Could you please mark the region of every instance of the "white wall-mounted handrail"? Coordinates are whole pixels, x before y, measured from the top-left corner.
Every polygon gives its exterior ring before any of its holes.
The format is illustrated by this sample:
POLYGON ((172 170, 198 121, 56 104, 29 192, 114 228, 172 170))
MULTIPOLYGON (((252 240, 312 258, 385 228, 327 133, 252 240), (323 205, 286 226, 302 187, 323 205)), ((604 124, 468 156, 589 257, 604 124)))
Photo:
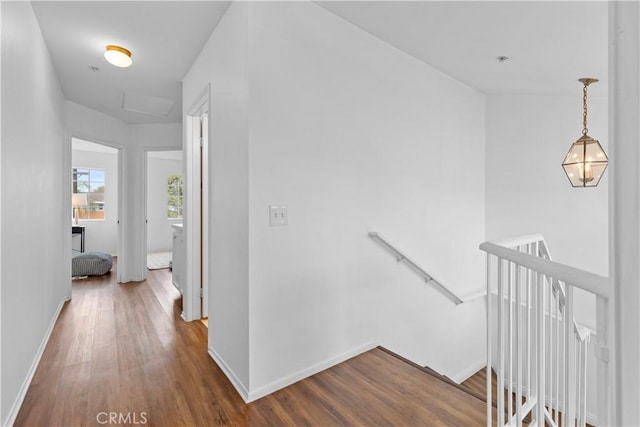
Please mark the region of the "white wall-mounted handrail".
POLYGON ((432 284, 440 292, 452 301, 457 305, 466 302, 482 297, 486 295, 486 290, 482 290, 476 293, 470 295, 464 299, 457 295, 428 273, 412 260, 376 232, 369 232, 368 235, 388 250, 394 254, 398 262, 404 262, 415 271, 422 276, 424 280, 427 284, 432 284))

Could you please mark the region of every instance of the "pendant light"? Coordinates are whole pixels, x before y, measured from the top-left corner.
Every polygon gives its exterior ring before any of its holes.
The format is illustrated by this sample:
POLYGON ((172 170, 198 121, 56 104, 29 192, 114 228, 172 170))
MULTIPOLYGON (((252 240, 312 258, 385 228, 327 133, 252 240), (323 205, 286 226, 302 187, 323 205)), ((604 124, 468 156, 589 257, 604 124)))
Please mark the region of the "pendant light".
POLYGON ((587 88, 590 84, 598 81, 598 79, 590 78, 582 78, 578 80, 583 83, 583 126, 582 135, 577 141, 573 143, 562 164, 566 174, 573 187, 596 187, 598 184, 608 164, 608 159, 606 154, 598 141, 590 137, 587 133, 587 88))

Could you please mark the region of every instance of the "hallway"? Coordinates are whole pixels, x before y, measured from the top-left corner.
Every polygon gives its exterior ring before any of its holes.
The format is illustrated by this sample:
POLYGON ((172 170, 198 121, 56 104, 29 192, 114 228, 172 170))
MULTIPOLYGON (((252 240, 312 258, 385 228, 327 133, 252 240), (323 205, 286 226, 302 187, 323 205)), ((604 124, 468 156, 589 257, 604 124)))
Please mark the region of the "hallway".
POLYGON ((167 269, 150 271, 148 281, 117 285, 115 270, 106 276, 73 281, 73 299, 64 307, 16 421, 15 426, 101 425, 112 412, 121 417, 119 424, 140 424, 173 426, 192 425, 293 425, 483 425, 485 403, 456 389, 380 349, 375 349, 248 405, 243 402, 231 384, 206 352, 207 330, 201 322, 184 323, 180 317, 180 295, 171 284, 171 273, 167 269))

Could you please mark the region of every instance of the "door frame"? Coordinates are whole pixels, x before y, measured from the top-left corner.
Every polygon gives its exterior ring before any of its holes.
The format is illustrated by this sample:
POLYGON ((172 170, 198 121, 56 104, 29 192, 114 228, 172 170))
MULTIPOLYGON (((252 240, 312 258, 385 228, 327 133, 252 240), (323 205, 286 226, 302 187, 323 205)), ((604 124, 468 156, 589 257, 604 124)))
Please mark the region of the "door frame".
POLYGON ((143 269, 146 279, 148 272, 147 265, 148 243, 148 189, 149 185, 148 172, 148 155, 152 152, 183 152, 182 161, 182 173, 184 178, 185 173, 184 166, 184 151, 180 148, 158 147, 145 147, 143 150, 143 164, 144 174, 143 203, 144 220, 143 227, 143 259, 145 264, 143 269))
POLYGON ((208 120, 210 109, 210 85, 207 85, 192 107, 188 110, 184 117, 184 143, 183 148, 185 167, 185 174, 184 179, 185 193, 183 219, 186 254, 185 258, 186 262, 182 317, 186 321, 198 320, 208 314, 209 298, 209 233, 208 149, 210 121, 208 120), (202 170, 200 166, 201 157, 200 142, 200 120, 205 116, 202 135, 202 170), (200 281, 200 271, 202 271, 202 281, 200 281), (199 295, 202 288, 202 297, 199 295), (202 182, 202 190, 199 188, 202 182), (200 177, 202 172, 202 181, 200 177))
POLYGON ((97 138, 76 133, 72 133, 69 138, 69 158, 70 166, 67 172, 67 183, 65 192, 70 206, 72 198, 72 185, 71 187, 72 178, 71 171, 73 167, 73 138, 78 139, 116 149, 117 151, 117 178, 118 182, 117 187, 117 198, 118 202, 117 217, 117 260, 118 264, 117 269, 117 282, 122 284, 123 274, 127 261, 123 256, 123 243, 124 239, 122 223, 123 214, 124 193, 123 164, 125 147, 121 144, 97 138))

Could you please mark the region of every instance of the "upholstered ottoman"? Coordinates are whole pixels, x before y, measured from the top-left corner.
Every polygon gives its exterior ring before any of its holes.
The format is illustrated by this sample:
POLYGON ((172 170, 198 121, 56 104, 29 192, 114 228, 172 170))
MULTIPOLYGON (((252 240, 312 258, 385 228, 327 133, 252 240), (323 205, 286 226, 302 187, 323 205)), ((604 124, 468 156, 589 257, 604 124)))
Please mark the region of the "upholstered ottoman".
POLYGON ((76 255, 72 259, 72 277, 83 276, 88 276, 103 275, 110 271, 112 267, 112 256, 108 254, 99 252, 87 252, 76 255))

